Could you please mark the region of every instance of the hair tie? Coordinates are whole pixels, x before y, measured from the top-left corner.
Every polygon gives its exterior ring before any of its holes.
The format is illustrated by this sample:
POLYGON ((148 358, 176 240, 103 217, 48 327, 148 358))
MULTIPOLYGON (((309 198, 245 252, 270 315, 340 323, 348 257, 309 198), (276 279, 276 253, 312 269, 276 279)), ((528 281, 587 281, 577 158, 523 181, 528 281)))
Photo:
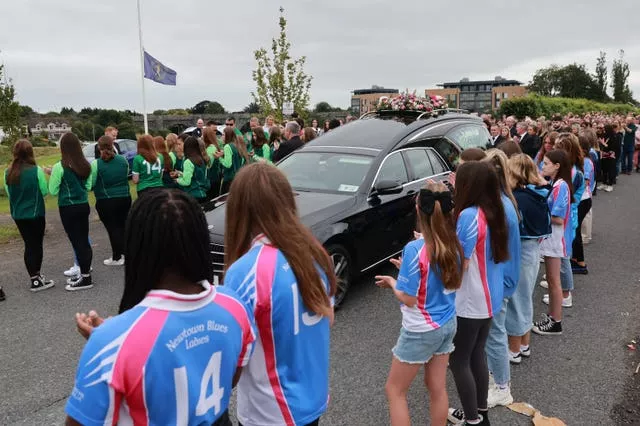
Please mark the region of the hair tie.
POLYGON ((418 204, 421 211, 428 215, 433 214, 436 200, 440 202, 440 207, 444 214, 451 212, 453 205, 453 201, 451 193, 447 191, 445 192, 436 192, 426 189, 421 189, 418 198, 418 204))

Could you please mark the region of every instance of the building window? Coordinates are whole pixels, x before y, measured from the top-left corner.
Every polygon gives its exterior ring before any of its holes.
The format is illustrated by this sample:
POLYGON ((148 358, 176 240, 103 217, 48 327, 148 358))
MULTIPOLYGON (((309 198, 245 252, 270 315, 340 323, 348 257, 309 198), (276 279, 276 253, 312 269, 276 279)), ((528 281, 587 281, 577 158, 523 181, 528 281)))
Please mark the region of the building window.
POLYGON ((510 95, 506 92, 505 91, 502 95, 502 99, 507 99, 509 96, 510 95))

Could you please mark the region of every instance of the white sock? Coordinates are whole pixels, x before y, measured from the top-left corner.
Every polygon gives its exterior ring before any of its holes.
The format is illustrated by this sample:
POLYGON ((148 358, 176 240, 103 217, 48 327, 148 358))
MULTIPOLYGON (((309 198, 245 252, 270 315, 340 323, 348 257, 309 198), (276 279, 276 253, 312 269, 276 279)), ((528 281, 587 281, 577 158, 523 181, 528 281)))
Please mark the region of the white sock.
POLYGON ((516 353, 512 352, 509 350, 510 355, 511 357, 515 357, 520 354, 519 353, 519 352, 516 353))
POLYGON ((529 350, 529 345, 521 345, 520 347, 520 351, 523 352, 529 350))
POLYGON ((496 384, 498 388, 498 389, 503 390, 509 389, 509 383, 503 384, 497 384, 496 382, 496 384))

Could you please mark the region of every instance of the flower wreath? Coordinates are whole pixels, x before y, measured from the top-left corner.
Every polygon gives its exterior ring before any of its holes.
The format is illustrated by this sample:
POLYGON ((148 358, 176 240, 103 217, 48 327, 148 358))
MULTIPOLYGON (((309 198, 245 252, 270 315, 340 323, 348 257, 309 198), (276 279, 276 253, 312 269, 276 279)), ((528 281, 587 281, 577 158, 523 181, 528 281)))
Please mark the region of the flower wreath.
POLYGON ((431 112, 435 109, 447 108, 447 104, 445 100, 442 96, 430 95, 429 98, 424 98, 416 95, 415 91, 411 94, 407 91, 391 98, 386 96, 380 97, 377 108, 378 111, 406 111, 431 112))

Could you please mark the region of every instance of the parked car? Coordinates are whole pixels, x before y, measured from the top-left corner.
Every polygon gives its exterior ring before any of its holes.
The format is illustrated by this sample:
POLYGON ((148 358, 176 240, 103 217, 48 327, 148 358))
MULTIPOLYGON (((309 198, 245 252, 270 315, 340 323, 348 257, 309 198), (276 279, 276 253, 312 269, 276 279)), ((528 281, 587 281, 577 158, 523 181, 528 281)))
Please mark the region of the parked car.
MULTIPOLYGON (((217 128, 217 134, 220 138, 223 134, 224 130, 226 126, 225 124, 221 124, 216 126, 217 128)), ((180 133, 191 135, 193 135, 194 130, 198 127, 195 126, 194 126, 186 128, 183 132, 180 133)))
MULTIPOLYGON (((441 116, 408 123, 379 116, 358 120, 334 130, 312 141, 283 159, 276 165, 288 178, 294 190, 301 219, 326 248, 333 261, 338 279, 338 292, 335 298, 336 307, 341 303, 355 277, 398 255, 406 243, 412 238, 416 223, 415 196, 428 180, 445 181, 457 163, 461 150, 472 147, 487 148, 490 144, 490 135, 480 119, 467 114, 448 113, 441 116)), ((224 259, 225 195, 209 202, 205 207, 210 230, 212 260, 214 267, 214 281, 221 281, 224 259)))
MULTIPOLYGON (((120 154, 124 156, 128 161, 130 170, 132 169, 133 159, 137 153, 137 141, 129 139, 117 139, 115 142, 117 143, 120 149, 120 154)), ((91 163, 95 158, 95 152, 96 142, 85 144, 83 148, 83 153, 86 159, 91 163)))

